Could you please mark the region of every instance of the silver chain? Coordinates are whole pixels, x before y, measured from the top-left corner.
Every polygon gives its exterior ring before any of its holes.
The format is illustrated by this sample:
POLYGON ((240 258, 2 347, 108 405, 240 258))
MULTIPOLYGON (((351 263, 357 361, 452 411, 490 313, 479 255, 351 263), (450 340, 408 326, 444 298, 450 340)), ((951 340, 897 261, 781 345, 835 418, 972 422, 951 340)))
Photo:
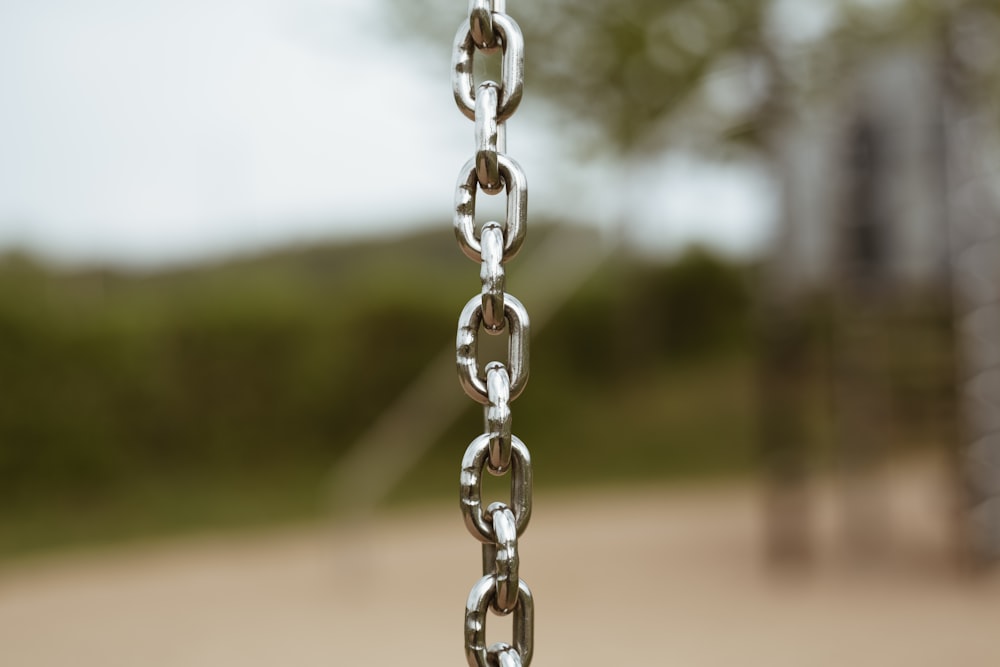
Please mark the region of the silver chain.
POLYGON ((530 589, 519 576, 518 540, 528 525, 532 509, 532 466, 527 446, 511 432, 511 403, 522 393, 528 378, 529 316, 520 301, 505 291, 505 264, 519 253, 527 231, 527 182, 521 167, 506 154, 505 124, 521 102, 524 69, 523 38, 518 24, 505 13, 505 0, 470 0, 469 19, 458 28, 453 49, 453 91, 458 108, 475 123, 476 154, 462 167, 456 187, 454 229, 461 251, 480 265, 481 293, 469 300, 460 314, 456 343, 456 361, 461 386, 467 395, 484 406, 485 432, 473 440, 463 456, 461 478, 461 506, 467 530, 482 543, 483 577, 476 582, 468 597, 465 614, 465 651, 469 667, 529 667, 533 652, 534 603, 530 589), (477 191, 495 195, 505 191, 507 201, 505 223, 486 222, 477 235, 475 218, 477 191), (475 53, 501 51, 501 81, 476 84, 472 75, 475 53), (508 332, 507 362, 492 361, 481 367, 478 342, 481 331, 494 335, 508 332), (482 482, 484 471, 497 476, 510 474, 510 501, 482 505, 482 482), (486 645, 486 617, 490 611, 501 616, 513 613, 513 642, 486 645))

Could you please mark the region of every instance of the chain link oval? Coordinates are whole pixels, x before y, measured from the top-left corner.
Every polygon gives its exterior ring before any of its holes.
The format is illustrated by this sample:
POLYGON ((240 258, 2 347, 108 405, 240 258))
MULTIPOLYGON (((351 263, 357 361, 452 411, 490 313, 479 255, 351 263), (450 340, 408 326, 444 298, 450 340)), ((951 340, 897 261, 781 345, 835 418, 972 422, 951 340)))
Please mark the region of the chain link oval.
MULTIPOLYGON (((527 179, 519 164, 507 155, 497 153, 499 173, 507 195, 506 218, 503 225, 504 233, 504 247, 503 262, 509 261, 514 258, 520 250, 527 232, 527 179)), ((475 231, 476 198, 479 185, 474 157, 462 166, 456 186, 455 195, 454 230, 457 240, 464 254, 475 262, 482 262, 481 241, 475 231)))
POLYGON ((470 0, 469 31, 477 47, 482 50, 494 49, 497 45, 497 37, 495 33, 491 14, 494 10, 494 3, 489 0, 470 0))
MULTIPOLYGON (((501 123, 508 119, 518 108, 523 94, 524 68, 524 43, 522 34, 517 22, 506 13, 491 13, 493 29, 498 38, 502 52, 502 59, 499 103, 497 109, 497 121, 501 123)), ((471 120, 475 120, 475 107, 476 85, 473 75, 476 44, 468 24, 462 24, 455 35, 452 63, 453 71, 452 81, 453 95, 460 110, 471 120)))
POLYGON ((513 611, 513 635, 512 648, 501 648, 499 643, 487 648, 486 643, 486 617, 496 595, 496 587, 492 574, 481 578, 473 587, 467 600, 465 616, 465 649, 469 667, 490 667, 488 656, 491 648, 497 654, 514 649, 520 658, 522 667, 529 667, 533 655, 534 609, 532 594, 524 581, 520 579, 518 587, 518 599, 513 611))
POLYGON ((480 245, 482 261, 480 271, 480 278, 482 286, 481 297, 484 327, 491 332, 499 332, 504 328, 505 320, 504 312, 505 280, 505 271, 503 263, 503 231, 500 224, 492 221, 484 225, 481 235, 480 245))
POLYGON ((516 524, 514 514, 508 506, 502 503, 491 503, 487 511, 491 519, 496 542, 492 550, 493 562, 490 570, 483 574, 495 574, 496 590, 493 610, 500 615, 506 615, 512 612, 517 604, 519 575, 519 560, 516 524))
MULTIPOLYGON (((482 481, 489 451, 489 434, 482 434, 472 441, 463 456, 461 475, 460 504, 465 524, 470 533, 481 542, 495 545, 497 541, 491 517, 483 508, 482 497, 482 481)), ((515 530, 517 536, 522 535, 530 521, 532 506, 532 472, 530 456, 527 448, 519 438, 511 436, 512 451, 509 506, 514 516, 515 530)))
MULTIPOLYGON (((461 386, 469 397, 484 405, 489 405, 489 395, 484 371, 480 373, 478 355, 478 339, 483 316, 481 298, 478 294, 468 301, 460 315, 456 339, 456 364, 461 386)), ((510 377, 510 402, 519 397, 526 385, 529 374, 529 359, 528 346, 530 323, 527 312, 519 300, 509 294, 504 295, 504 314, 509 332, 507 369, 510 377)))
POLYGON ((497 111, 499 95, 499 87, 494 81, 487 81, 480 84, 477 92, 475 104, 475 130, 476 152, 475 159, 477 176, 481 189, 491 195, 497 194, 504 188, 499 175, 498 152, 503 152, 506 148, 501 146, 501 130, 503 125, 497 122, 497 111))
POLYGON ((489 404, 485 408, 486 431, 490 439, 488 462, 489 470, 493 475, 502 475, 510 468, 511 446, 512 413, 509 406, 510 400, 510 380, 505 367, 498 362, 490 362, 486 368, 486 385, 489 404))

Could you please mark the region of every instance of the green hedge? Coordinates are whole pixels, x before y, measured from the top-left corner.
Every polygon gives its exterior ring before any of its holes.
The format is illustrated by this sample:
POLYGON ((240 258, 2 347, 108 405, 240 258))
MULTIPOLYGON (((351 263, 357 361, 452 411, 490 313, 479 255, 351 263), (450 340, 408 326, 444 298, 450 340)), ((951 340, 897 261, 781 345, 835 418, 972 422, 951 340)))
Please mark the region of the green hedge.
MULTIPOLYGON (((145 496, 143 489, 185 489, 186 480, 214 480, 246 494, 282 494, 266 486, 315 482, 438 351, 452 344, 458 310, 478 284, 476 267, 455 249, 449 231, 390 242, 307 248, 219 264, 152 273, 95 269, 67 271, 47 268, 19 255, 0 260, 0 519, 58 507, 71 515, 91 506, 115 507, 145 496)), ((626 255, 615 256, 586 283, 546 329, 533 336, 533 382, 517 421, 555 458, 580 450, 581 425, 613 439, 615 450, 656 451, 672 429, 696 440, 714 437, 679 418, 664 428, 662 405, 629 406, 635 392, 664 400, 689 390, 679 384, 691 359, 745 358, 750 336, 746 270, 696 249, 667 264, 648 263, 626 255), (593 419, 605 420, 615 428, 599 428, 593 419)), ((711 454, 699 462, 698 446, 680 457, 608 467, 604 443, 585 446, 597 457, 572 475, 651 474, 725 466, 725 454, 711 454)), ((465 419, 437 449, 452 455, 482 418, 471 405, 465 419)), ((746 378, 747 364, 727 369, 696 392, 714 393, 746 378)), ((746 397, 737 397, 739 418, 728 426, 748 431, 746 397)), ((745 452, 732 460, 746 461, 745 441, 718 444, 745 452)), ((455 457, 432 453, 429 465, 448 459, 455 457)), ((417 486, 404 484, 401 493, 421 494, 417 486)))

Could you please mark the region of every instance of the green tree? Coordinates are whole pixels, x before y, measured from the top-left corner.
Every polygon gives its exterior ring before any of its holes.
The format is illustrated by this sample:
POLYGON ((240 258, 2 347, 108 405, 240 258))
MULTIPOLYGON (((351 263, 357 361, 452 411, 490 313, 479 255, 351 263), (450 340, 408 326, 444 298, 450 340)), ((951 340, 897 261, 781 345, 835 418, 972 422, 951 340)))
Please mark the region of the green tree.
MULTIPOLYGON (((949 64, 964 88, 995 91, 1000 83, 997 50, 989 26, 1000 27, 1000 5, 993 0, 900 0, 877 3, 855 0, 609 0, 550 0, 539 4, 511 1, 509 11, 521 26, 527 45, 526 98, 542 97, 557 116, 556 126, 580 132, 585 149, 635 159, 662 152, 669 144, 719 149, 736 139, 764 149, 759 156, 767 158, 767 129, 781 123, 781 113, 833 88, 854 67, 863 66, 867 54, 892 39, 930 40, 950 51, 949 64)), ((442 53, 466 12, 452 0, 386 0, 387 21, 395 33, 430 44, 442 53)))

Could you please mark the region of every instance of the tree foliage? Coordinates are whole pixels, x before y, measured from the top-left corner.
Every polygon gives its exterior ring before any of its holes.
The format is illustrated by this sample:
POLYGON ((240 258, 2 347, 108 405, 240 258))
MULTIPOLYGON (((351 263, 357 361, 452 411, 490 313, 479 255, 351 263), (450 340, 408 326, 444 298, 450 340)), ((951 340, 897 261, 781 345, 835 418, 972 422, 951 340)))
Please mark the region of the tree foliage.
MULTIPOLYGON (((604 149, 633 157, 663 151, 665 137, 675 146, 696 139, 708 143, 741 139, 760 145, 760 133, 809 98, 832 92, 853 70, 865 67, 866 58, 892 41, 911 40, 941 51, 958 84, 968 91, 999 89, 1000 53, 995 36, 1000 28, 1000 4, 990 0, 900 0, 875 3, 852 0, 647 0, 552 0, 541 3, 510 2, 509 11, 519 23, 526 38, 526 87, 529 96, 544 98, 558 118, 558 126, 579 129, 604 149)), ((386 0, 386 11, 397 34, 431 43, 443 53, 465 12, 450 0, 386 0)))

